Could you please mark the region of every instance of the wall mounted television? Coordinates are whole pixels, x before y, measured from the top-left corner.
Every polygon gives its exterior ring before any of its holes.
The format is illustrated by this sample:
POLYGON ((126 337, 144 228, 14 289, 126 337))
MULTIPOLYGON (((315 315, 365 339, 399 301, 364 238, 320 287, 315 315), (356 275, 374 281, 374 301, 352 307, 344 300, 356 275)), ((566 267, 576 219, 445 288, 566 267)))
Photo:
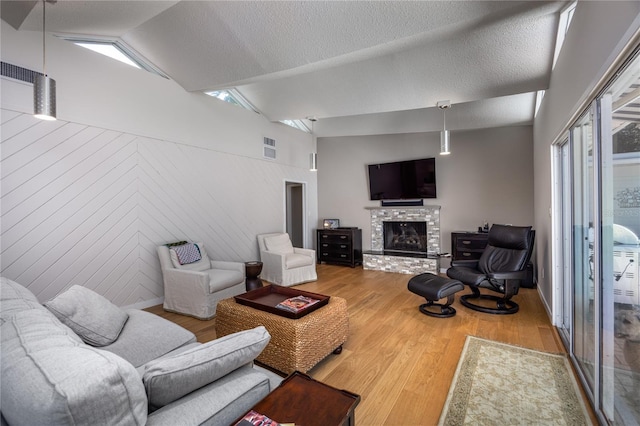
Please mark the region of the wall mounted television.
POLYGON ((436 179, 435 158, 420 159, 376 164, 368 164, 369 194, 371 200, 399 200, 432 198, 436 198, 436 179))

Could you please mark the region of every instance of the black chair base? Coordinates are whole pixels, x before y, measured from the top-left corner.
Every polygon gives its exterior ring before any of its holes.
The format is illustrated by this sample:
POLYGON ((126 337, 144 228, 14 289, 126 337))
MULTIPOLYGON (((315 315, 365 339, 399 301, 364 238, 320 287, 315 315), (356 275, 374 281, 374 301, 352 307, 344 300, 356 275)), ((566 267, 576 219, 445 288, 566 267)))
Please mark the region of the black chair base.
POLYGON ((431 273, 423 273, 411 278, 408 283, 408 289, 412 292, 425 298, 427 302, 419 306, 419 310, 424 314, 435 317, 444 318, 451 317, 456 314, 456 310, 450 306, 455 301, 455 293, 464 289, 464 285, 460 281, 438 276, 431 273), (442 304, 436 303, 438 300, 446 298, 446 302, 442 304), (439 311, 430 310, 430 308, 435 306, 440 308, 439 311))
POLYGON ((502 315, 515 314, 519 309, 519 305, 516 303, 498 296, 485 294, 466 294, 461 296, 460 297, 460 303, 467 308, 481 312, 491 314, 502 315), (475 299, 490 300, 496 302, 496 308, 492 308, 475 304, 469 301, 475 299))
POLYGON ((452 294, 447 300, 447 303, 440 304, 429 301, 426 303, 419 306, 419 309, 423 314, 435 317, 444 318, 453 317, 456 313, 456 309, 450 306, 454 298, 452 294), (434 306, 441 308, 438 311, 432 311, 427 308, 434 306))

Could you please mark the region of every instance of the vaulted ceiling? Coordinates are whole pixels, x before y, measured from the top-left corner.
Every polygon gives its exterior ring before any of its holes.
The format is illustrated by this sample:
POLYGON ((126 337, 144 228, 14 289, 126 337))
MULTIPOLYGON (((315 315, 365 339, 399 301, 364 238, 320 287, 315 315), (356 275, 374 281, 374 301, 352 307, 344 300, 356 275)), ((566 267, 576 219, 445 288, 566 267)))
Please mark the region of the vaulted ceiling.
MULTIPOLYGON (((447 127, 453 130, 532 124, 536 91, 547 88, 551 71, 560 11, 568 2, 514 1, 123 1, 89 1, 59 0, 47 6, 47 31, 54 34, 104 36, 120 38, 188 91, 202 91, 235 87, 271 121, 317 116, 316 132, 321 136, 356 135, 436 131, 442 128, 442 112, 436 106, 437 101, 450 100, 453 106, 447 113, 447 127)), ((37 1, 3 1, 1 18, 18 30, 41 31, 43 6, 37 1)))

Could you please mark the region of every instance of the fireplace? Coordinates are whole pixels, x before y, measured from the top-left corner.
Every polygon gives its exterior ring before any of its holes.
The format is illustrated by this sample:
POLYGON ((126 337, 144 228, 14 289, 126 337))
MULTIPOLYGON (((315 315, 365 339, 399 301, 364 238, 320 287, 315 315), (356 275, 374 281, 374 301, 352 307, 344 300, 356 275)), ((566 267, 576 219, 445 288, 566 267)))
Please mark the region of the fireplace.
POLYGON ((385 252, 414 253, 426 253, 428 245, 427 228, 427 223, 424 221, 383 221, 383 246, 385 252))
MULTIPOLYGON (((370 210, 371 220, 371 251, 363 251, 363 268, 366 269, 416 275, 421 273, 428 272, 436 274, 440 272, 439 261, 437 254, 441 252, 440 243, 440 206, 409 206, 391 207, 384 206, 380 207, 365 207, 370 210), (393 249, 389 250, 384 236, 389 232, 385 229, 391 227, 391 238, 393 242, 393 226, 384 224, 391 223, 411 225, 418 234, 425 235, 420 240, 422 247, 417 251, 409 251, 417 248, 413 238, 397 238, 397 243, 403 243, 393 249), (422 230, 416 230, 417 225, 422 230)), ((414 232, 405 230, 405 236, 414 232)), ((401 236, 402 232, 398 229, 397 235, 401 236)))

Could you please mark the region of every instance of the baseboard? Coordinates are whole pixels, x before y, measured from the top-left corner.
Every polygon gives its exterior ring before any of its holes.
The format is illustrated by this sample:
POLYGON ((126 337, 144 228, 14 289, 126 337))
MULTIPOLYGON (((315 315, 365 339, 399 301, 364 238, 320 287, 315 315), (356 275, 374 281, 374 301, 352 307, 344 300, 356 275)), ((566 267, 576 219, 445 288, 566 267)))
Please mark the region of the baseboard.
POLYGON ((121 307, 121 309, 140 309, 140 310, 144 309, 161 304, 163 304, 165 298, 161 297, 145 301, 139 302, 134 304, 121 307))

